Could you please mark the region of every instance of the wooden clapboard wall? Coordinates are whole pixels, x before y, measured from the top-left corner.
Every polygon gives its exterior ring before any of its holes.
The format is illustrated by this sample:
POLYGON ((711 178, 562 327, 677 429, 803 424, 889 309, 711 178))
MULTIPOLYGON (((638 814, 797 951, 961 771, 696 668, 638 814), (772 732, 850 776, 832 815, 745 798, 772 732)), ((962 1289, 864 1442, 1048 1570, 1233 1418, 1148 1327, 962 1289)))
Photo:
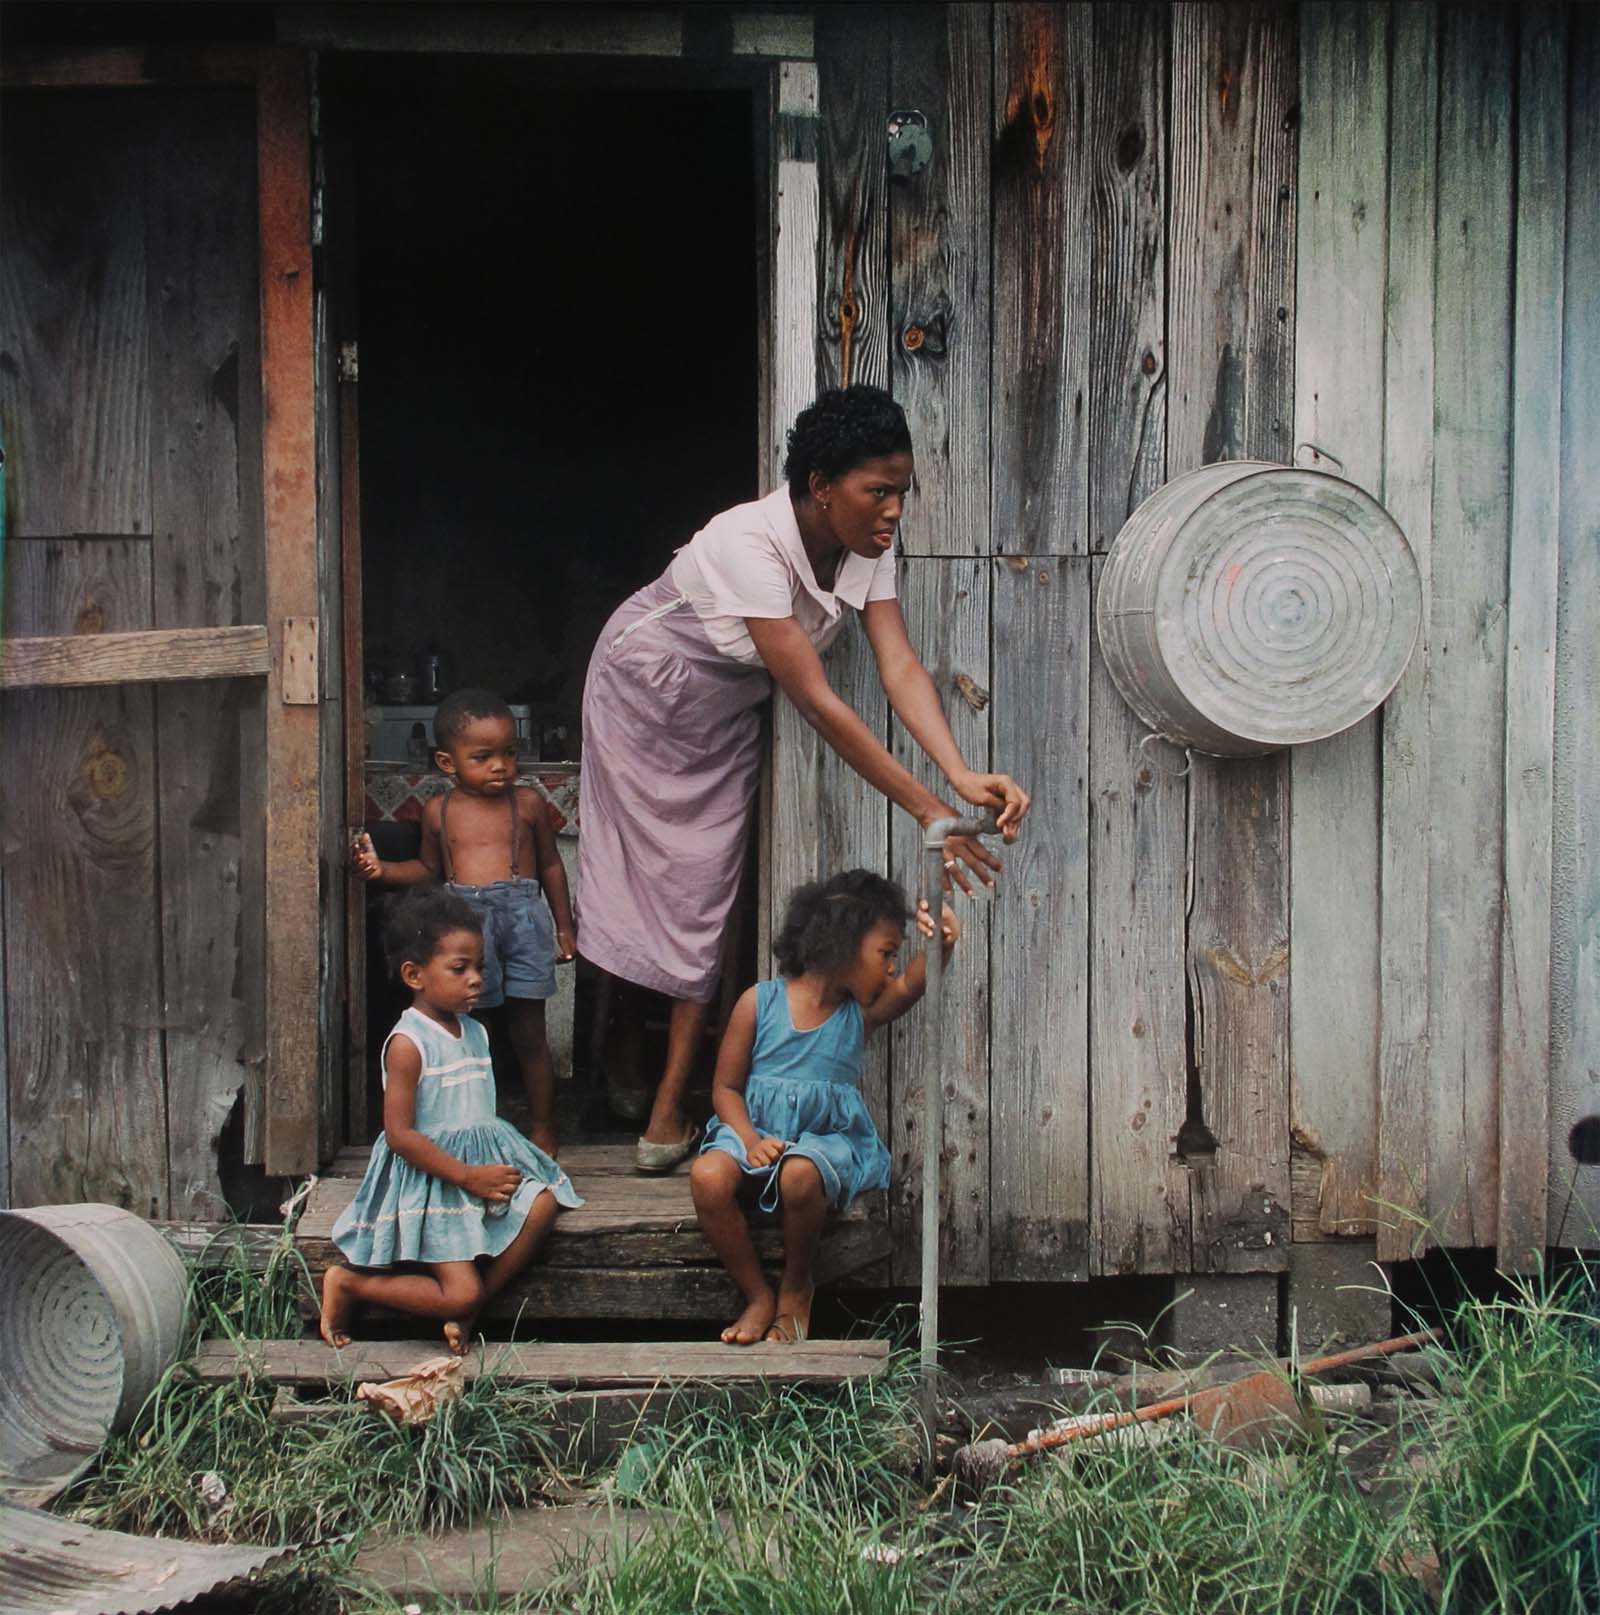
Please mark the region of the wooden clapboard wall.
MULTIPOLYGON (((254 97, 250 89, 193 92, 8 89, 4 111, 4 258, 0 277, 0 411, 8 460, 3 635, 12 638, 262 622, 254 97)), ((0 697, 6 764, 0 775, 4 1004, 11 1204, 114 1200, 147 1215, 225 1216, 217 1139, 263 1052, 260 813, 243 807, 265 764, 259 681, 232 679, 7 691, 0 697)))
MULTIPOLYGON (((915 1276, 921 1076, 935 1056, 945 1072, 943 1271, 956 1284, 1143 1272, 1249 1273, 1283 1268, 1294 1242, 1341 1240, 1390 1259, 1434 1243, 1495 1247, 1513 1265, 1546 1240, 1600 1243, 1600 1167, 1572 1159, 1570 1129, 1600 1111, 1600 955, 1597 481, 1578 445, 1596 432, 1596 191, 1567 179, 1595 171, 1595 21, 1586 8, 1146 3, 931 5, 821 12, 817 34, 819 250, 816 381, 886 384, 907 408, 918 453, 918 483, 902 529, 901 600, 968 760, 1015 772, 1037 800, 993 906, 969 907, 943 1047, 915 1015, 873 1057, 868 1086, 895 1160, 896 1277, 915 1276), (1428 589, 1425 641, 1386 711, 1327 744, 1260 760, 1219 763, 1150 744, 1105 674, 1092 633, 1099 563, 1127 515, 1170 476, 1237 457, 1299 462, 1342 473, 1383 498, 1412 539, 1428 589), (913 108, 928 117, 936 156, 917 176, 889 176, 881 154, 888 115, 913 108)), ((863 792, 779 707, 769 895, 821 868, 866 861, 914 881, 915 828, 863 792)), ((913 766, 926 766, 886 711, 863 639, 851 633, 832 655, 834 681, 913 766)))

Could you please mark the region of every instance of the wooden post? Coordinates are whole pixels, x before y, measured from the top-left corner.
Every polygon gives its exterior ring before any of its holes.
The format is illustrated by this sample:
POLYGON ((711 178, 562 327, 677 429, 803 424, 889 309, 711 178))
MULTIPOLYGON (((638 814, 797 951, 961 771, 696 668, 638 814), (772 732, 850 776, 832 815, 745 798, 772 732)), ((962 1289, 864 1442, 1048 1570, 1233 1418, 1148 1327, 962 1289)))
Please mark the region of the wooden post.
POLYGON ((265 1168, 271 1174, 311 1171, 318 1165, 319 815, 319 715, 316 703, 290 704, 284 686, 289 621, 317 617, 317 562, 309 139, 306 63, 301 52, 283 51, 265 55, 257 80, 258 203, 261 268, 263 407, 262 447, 267 620, 273 658, 266 713, 266 940, 267 996, 265 1168))

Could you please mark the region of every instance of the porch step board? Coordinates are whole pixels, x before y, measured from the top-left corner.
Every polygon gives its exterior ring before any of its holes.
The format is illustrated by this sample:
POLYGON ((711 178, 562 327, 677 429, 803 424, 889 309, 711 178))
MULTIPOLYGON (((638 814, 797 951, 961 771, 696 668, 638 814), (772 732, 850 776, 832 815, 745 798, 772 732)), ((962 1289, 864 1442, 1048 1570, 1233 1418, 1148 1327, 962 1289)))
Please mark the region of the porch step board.
MULTIPOLYGON (((579 1319, 587 1318, 709 1320, 735 1315, 742 1303, 696 1223, 686 1170, 660 1177, 644 1177, 634 1172, 632 1144, 580 1144, 563 1151, 562 1162, 586 1204, 560 1214, 540 1259, 484 1309, 488 1318, 579 1319)), ((819 1250, 815 1276, 820 1286, 846 1281, 886 1282, 891 1242, 882 1192, 860 1196, 844 1215, 829 1219, 819 1250)), ((317 1284, 325 1267, 340 1258, 330 1238, 334 1222, 354 1196, 370 1152, 362 1147, 341 1150, 311 1191, 296 1228, 296 1246, 317 1284)), ((756 1247, 765 1263, 781 1262, 781 1230, 770 1225, 756 1230, 756 1247)), ((314 1311, 308 1295, 303 1306, 308 1316, 314 1311)))
MULTIPOLYGON (((489 1371, 504 1383, 539 1384, 566 1391, 642 1391, 667 1385, 828 1384, 867 1379, 883 1372, 889 1355, 886 1340, 815 1340, 793 1345, 766 1342, 744 1348, 715 1342, 484 1344, 468 1354, 462 1368, 467 1379, 489 1371)), ((356 1342, 340 1350, 310 1339, 239 1341, 212 1339, 202 1343, 190 1364, 200 1380, 217 1383, 248 1376, 281 1386, 302 1387, 388 1381, 412 1372, 419 1362, 442 1355, 438 1338, 427 1340, 356 1342)))

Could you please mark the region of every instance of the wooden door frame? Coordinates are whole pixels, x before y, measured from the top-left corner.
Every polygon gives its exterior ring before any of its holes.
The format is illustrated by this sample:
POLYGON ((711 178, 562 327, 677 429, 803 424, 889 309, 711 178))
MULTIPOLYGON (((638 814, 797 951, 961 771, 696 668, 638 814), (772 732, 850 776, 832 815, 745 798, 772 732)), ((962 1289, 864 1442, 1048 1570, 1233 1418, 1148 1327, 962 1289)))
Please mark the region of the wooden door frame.
POLYGON ((312 1171, 319 1165, 317 1014, 319 983, 319 744, 317 544, 314 420, 308 64, 302 49, 264 48, 98 49, 10 53, 0 68, 0 88, 163 89, 239 87, 255 92, 262 408, 261 432, 265 624, 19 640, 0 646, 0 689, 228 677, 265 677, 265 1062, 259 1095, 262 1162, 269 1175, 312 1171))
MULTIPOLYGON (((757 477, 763 492, 781 484, 787 428, 817 393, 816 316, 819 279, 820 193, 817 168, 818 78, 814 59, 777 53, 811 48, 811 18, 790 14, 773 18, 749 17, 731 60, 758 69, 752 138, 762 282, 757 295, 757 477)), ((359 475, 359 383, 340 363, 333 431, 337 433, 338 523, 342 569, 342 644, 346 742, 344 796, 350 826, 359 824, 365 805, 362 663, 361 553, 359 475)), ((355 877, 346 922, 347 1109, 350 1136, 361 1143, 366 1126, 366 933, 360 880, 355 877)), ((462 47, 413 32, 394 33, 389 23, 322 25, 314 18, 307 24, 306 43, 348 58, 379 50, 444 57, 462 47)), ((333 296, 328 338, 341 349, 360 335, 347 321, 350 292, 341 259, 354 249, 339 213, 354 206, 349 173, 330 176, 325 201, 328 264, 325 289, 333 296)), ((758 803, 757 892, 757 957, 766 958, 770 943, 771 794, 769 725, 758 803)), ((683 49, 633 48, 626 34, 602 30, 587 38, 585 55, 671 62, 684 60, 683 49)), ((515 47, 505 43, 490 48, 497 57, 557 57, 574 49, 573 42, 521 29, 515 47)))

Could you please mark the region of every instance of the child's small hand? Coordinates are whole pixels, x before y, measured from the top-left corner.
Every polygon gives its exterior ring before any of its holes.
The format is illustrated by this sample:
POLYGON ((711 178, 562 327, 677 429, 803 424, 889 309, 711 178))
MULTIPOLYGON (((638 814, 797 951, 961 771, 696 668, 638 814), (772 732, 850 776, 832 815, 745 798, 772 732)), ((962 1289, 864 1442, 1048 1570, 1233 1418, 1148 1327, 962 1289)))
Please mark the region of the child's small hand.
MULTIPOLYGON (((941 927, 943 947, 950 949, 959 937, 961 929, 959 921, 951 906, 947 903, 942 905, 941 927)), ((926 938, 931 939, 935 932, 928 901, 922 898, 917 905, 916 922, 919 932, 926 938)))
POLYGON ((766 1167, 775 1164, 787 1150, 788 1144, 783 1140, 773 1137, 763 1137, 751 1148, 747 1151, 747 1159, 752 1167, 766 1167))
POLYGON ((557 964, 567 964, 574 961, 576 950, 576 936, 573 928, 557 926, 555 933, 557 964))
POLYGON ((365 880, 372 881, 381 879, 383 871, 382 861, 377 857, 370 834, 363 831, 355 837, 352 846, 352 858, 358 872, 365 880))
POLYGON ((491 1203, 508 1202, 522 1181, 521 1172, 507 1164, 489 1164, 468 1167, 462 1187, 470 1194, 491 1203))

